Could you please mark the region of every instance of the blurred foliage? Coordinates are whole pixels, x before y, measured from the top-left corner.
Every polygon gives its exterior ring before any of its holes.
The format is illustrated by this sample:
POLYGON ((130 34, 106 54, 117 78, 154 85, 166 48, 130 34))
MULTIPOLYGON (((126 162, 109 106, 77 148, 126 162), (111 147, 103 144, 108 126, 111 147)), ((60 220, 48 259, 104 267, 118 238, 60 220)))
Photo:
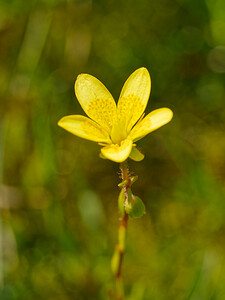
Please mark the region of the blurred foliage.
POLYGON ((83 113, 74 95, 73 87, 76 76, 83 71, 100 79, 117 99, 124 81, 136 68, 144 66, 149 69, 152 79, 152 91, 147 111, 168 105, 174 112, 174 118, 171 123, 142 140, 139 144, 145 155, 145 160, 140 163, 130 162, 131 169, 140 177, 133 187, 145 202, 147 213, 141 220, 130 220, 124 272, 128 300, 225 300, 225 256, 225 186, 225 112, 224 108, 225 92, 225 0, 161 0, 157 1, 67 0, 2 0, 0 4, 0 113, 0 207, 1 211, 0 230, 0 300, 33 300, 106 299, 107 291, 113 288, 113 278, 110 272, 110 261, 116 240, 118 223, 117 200, 119 191, 118 164, 98 158, 99 147, 93 143, 77 138, 57 127, 57 122, 63 115, 83 113))

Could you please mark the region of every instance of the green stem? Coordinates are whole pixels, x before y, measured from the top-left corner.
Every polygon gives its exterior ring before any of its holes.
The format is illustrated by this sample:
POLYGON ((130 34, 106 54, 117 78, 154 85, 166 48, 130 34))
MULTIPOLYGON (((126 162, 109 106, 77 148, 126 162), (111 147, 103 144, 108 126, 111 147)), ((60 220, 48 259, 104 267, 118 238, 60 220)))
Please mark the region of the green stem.
MULTIPOLYGON (((118 243, 115 250, 117 257, 116 269, 114 270, 116 283, 116 300, 124 300, 124 292, 122 274, 122 267, 123 259, 125 251, 126 237, 127 230, 128 216, 124 208, 124 212, 123 215, 120 220, 121 222, 118 233, 118 243)), ((122 187, 124 191, 125 202, 126 201, 128 201, 129 196, 128 191, 130 188, 131 183, 131 179, 129 175, 129 172, 127 162, 123 162, 120 166, 122 181, 124 183, 122 187)))

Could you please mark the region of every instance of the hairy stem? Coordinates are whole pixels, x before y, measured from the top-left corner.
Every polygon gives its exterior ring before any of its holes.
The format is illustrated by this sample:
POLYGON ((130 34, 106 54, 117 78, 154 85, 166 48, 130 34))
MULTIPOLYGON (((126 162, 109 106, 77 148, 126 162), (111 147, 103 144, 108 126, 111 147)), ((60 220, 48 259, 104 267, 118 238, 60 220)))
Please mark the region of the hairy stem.
MULTIPOLYGON (((128 215, 125 211, 125 208, 124 211, 123 215, 120 219, 121 223, 119 228, 118 237, 118 243, 115 250, 117 252, 118 256, 118 261, 116 267, 115 273, 116 285, 116 300, 124 300, 123 282, 122 277, 122 267, 123 259, 125 251, 126 236, 128 219, 128 215)), ((121 163, 120 168, 121 172, 122 182, 125 182, 123 186, 125 201, 128 201, 128 189, 130 189, 131 181, 131 177, 130 179, 128 167, 126 162, 123 163, 121 163)))

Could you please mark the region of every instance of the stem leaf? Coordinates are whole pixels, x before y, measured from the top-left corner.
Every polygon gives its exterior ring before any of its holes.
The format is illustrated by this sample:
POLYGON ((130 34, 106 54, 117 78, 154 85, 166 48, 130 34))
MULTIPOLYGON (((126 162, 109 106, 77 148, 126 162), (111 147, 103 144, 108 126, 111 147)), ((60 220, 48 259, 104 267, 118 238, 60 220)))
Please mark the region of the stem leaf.
POLYGON ((118 271, 120 260, 120 253, 118 247, 116 247, 113 255, 111 261, 111 269, 114 275, 116 275, 118 271))
POLYGON ((121 189, 118 199, 118 203, 119 213, 121 217, 123 217, 125 213, 124 207, 125 199, 124 189, 121 189))
POLYGON ((125 210, 127 214, 128 214, 131 219, 138 218, 142 217, 146 212, 144 203, 143 202, 138 196, 133 196, 132 202, 128 203, 125 204, 125 210))

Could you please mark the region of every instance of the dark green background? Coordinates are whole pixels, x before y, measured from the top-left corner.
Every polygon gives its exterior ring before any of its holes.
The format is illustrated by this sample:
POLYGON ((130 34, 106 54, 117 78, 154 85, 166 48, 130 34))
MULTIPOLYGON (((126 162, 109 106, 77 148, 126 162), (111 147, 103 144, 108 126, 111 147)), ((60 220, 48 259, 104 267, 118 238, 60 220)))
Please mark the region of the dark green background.
POLYGON ((152 91, 147 111, 166 106, 175 111, 172 122, 141 140, 138 145, 145 154, 145 160, 139 163, 130 162, 131 171, 140 177, 132 189, 146 204, 147 213, 143 218, 129 222, 127 249, 124 265, 125 288, 128 300, 225 300, 225 294, 225 127, 225 45, 225 0, 176 0, 78 1, 44 0, 40 1, 2 0, 0 6, 0 180, 1 187, 0 202, 1 213, 0 230, 0 300, 34 300, 107 299, 107 291, 113 288, 113 279, 110 269, 110 261, 117 238, 118 218, 117 203, 119 176, 118 164, 98 158, 100 147, 94 143, 77 138, 57 126, 57 121, 67 114, 83 114, 73 90, 76 76, 82 72, 94 75, 104 83, 117 100, 124 81, 136 68, 144 66, 149 70, 152 78, 152 91))

